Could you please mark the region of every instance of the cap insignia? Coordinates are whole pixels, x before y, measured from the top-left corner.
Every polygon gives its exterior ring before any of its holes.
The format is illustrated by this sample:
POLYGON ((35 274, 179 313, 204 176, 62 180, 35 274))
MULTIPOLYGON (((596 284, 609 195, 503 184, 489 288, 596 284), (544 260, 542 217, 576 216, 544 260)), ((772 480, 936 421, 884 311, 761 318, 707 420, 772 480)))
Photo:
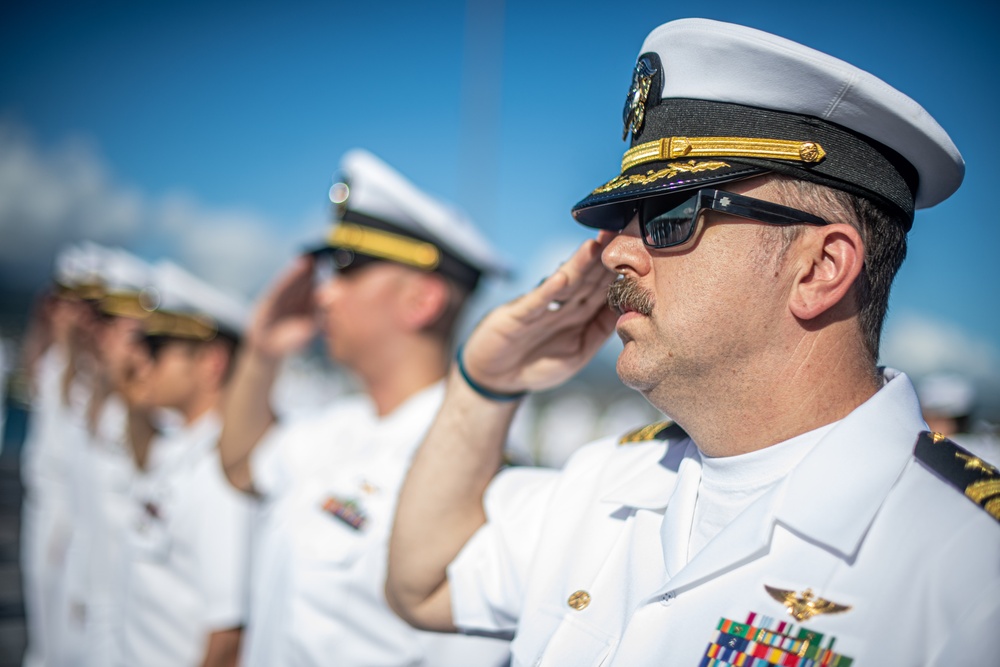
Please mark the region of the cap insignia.
POLYGON ((333 184, 329 191, 329 198, 331 202, 335 207, 336 215, 336 219, 342 219, 346 211, 347 203, 350 193, 350 186, 345 182, 341 181, 333 184))
POLYGON ((643 56, 638 59, 634 70, 631 84, 626 99, 623 111, 623 140, 627 138, 629 131, 635 136, 641 131, 645 118, 646 105, 652 86, 654 77, 658 71, 654 66, 652 60, 647 56, 643 56))
POLYGON ((825 614, 842 613, 850 610, 852 606, 839 604, 818 597, 808 588, 800 594, 793 591, 772 587, 765 584, 764 588, 771 597, 782 604, 787 608, 790 615, 798 621, 805 621, 817 615, 825 614))

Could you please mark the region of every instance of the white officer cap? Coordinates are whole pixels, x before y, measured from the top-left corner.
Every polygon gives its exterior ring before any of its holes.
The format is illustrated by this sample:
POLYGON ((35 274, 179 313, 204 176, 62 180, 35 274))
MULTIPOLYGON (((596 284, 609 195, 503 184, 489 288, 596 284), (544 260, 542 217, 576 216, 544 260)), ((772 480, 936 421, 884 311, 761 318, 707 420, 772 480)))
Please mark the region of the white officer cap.
POLYGON ((56 286, 56 295, 65 298, 91 300, 99 299, 104 293, 104 282, 100 272, 109 249, 88 241, 84 241, 64 246, 56 255, 54 265, 54 279, 56 286))
POLYGON ((146 306, 146 290, 150 288, 153 279, 151 265, 122 248, 109 248, 105 250, 99 272, 104 292, 98 303, 98 308, 105 314, 136 319, 144 319, 150 313, 146 306))
POLYGON ((210 340, 221 333, 237 339, 245 332, 250 310, 246 301, 206 283, 170 261, 161 261, 153 269, 153 286, 143 292, 144 305, 150 312, 150 316, 144 320, 144 331, 147 336, 162 336, 200 340, 210 340))
POLYGON ((949 417, 961 417, 971 414, 974 406, 975 391, 971 382, 963 376, 952 373, 936 373, 927 376, 918 383, 916 387, 921 406, 926 411, 949 417))
POLYGON ((682 19, 665 24, 652 31, 642 46, 623 113, 624 136, 632 132, 631 148, 624 155, 619 176, 600 187, 573 208, 574 217, 585 225, 620 230, 638 199, 726 182, 775 171, 870 198, 899 212, 911 223, 914 209, 930 207, 946 199, 961 185, 965 163, 946 132, 918 103, 871 74, 838 59, 792 41, 750 28, 706 19, 682 19))
POLYGON ((423 192, 387 164, 365 150, 355 149, 346 153, 341 160, 339 179, 330 189, 330 199, 336 206, 335 225, 322 250, 333 250, 337 266, 341 269, 373 259, 391 261, 447 276, 473 290, 482 275, 507 275, 507 266, 466 215, 458 209, 423 192))

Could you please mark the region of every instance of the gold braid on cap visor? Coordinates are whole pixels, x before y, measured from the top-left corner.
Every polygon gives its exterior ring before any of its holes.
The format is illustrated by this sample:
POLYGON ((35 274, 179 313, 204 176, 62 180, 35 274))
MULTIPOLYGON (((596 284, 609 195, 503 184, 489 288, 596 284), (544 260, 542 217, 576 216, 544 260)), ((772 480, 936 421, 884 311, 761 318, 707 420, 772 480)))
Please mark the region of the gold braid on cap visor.
POLYGON ((330 246, 356 251, 362 254, 403 264, 429 271, 435 269, 440 261, 440 250, 432 244, 389 232, 351 223, 340 222, 331 232, 328 238, 330 246))
POLYGON ((148 317, 152 311, 143 305, 141 293, 135 292, 110 293, 101 298, 98 305, 99 310, 108 315, 140 320, 148 317))
POLYGON ((790 160, 809 163, 819 163, 827 154, 817 142, 735 137, 666 137, 657 140, 640 144, 626 151, 622 160, 621 170, 623 173, 630 168, 653 161, 674 160, 689 157, 710 157, 753 158, 790 160))
POLYGON ((204 341, 213 340, 218 333, 218 327, 211 318, 199 315, 158 310, 155 305, 143 302, 148 298, 143 292, 111 293, 100 300, 99 309, 109 315, 141 320, 143 333, 148 336, 164 336, 204 341))
POLYGON ((209 318, 197 315, 176 313, 161 311, 154 311, 144 320, 143 329, 146 336, 163 336, 190 339, 200 341, 208 341, 214 339, 218 332, 218 326, 209 318))
POLYGON ((92 283, 82 283, 70 286, 56 282, 55 297, 73 301, 80 300, 85 300, 90 301, 97 300, 103 297, 105 293, 105 289, 103 284, 98 282, 92 283))

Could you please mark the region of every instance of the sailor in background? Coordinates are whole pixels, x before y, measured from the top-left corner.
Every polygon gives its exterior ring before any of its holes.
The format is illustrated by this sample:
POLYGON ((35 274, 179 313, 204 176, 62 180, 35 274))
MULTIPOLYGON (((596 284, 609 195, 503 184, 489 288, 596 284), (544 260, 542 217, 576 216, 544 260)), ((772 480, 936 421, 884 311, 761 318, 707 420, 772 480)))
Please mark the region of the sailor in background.
POLYGON ((976 421, 973 417, 976 410, 976 390, 971 380, 961 374, 950 372, 939 372, 926 375, 916 385, 924 418, 931 430, 940 433, 995 466, 1000 466, 1000 437, 996 426, 983 421, 976 421))
POLYGON ((573 208, 577 221, 603 230, 536 290, 488 315, 470 337, 449 379, 446 398, 403 486, 390 552, 387 597, 404 616, 425 629, 515 630, 512 661, 517 666, 810 665, 968 665, 997 662, 1000 648, 1000 479, 997 469, 925 427, 914 387, 903 373, 877 366, 881 329, 893 277, 902 261, 914 212, 949 198, 963 180, 964 162, 947 134, 919 104, 862 69, 791 41, 743 26, 689 18, 655 28, 640 49, 623 115, 624 136, 633 135, 618 173, 573 208), (675 421, 580 449, 558 475, 511 468, 493 479, 506 430, 523 392, 551 388, 582 367, 614 329, 625 344, 616 364, 620 378, 675 421))
POLYGON ((95 319, 92 304, 102 293, 98 271, 104 249, 89 242, 64 247, 56 256, 53 286, 38 305, 24 354, 26 371, 31 391, 31 415, 22 453, 22 481, 25 489, 21 523, 21 567, 27 628, 27 646, 23 664, 27 667, 45 667, 58 664, 63 651, 66 557, 74 522, 71 494, 71 452, 82 444, 83 426, 91 387, 90 376, 94 369, 93 338, 95 319))
POLYGON ((357 149, 342 157, 340 181, 329 191, 337 214, 327 240, 314 254, 299 259, 260 301, 237 366, 219 448, 230 481, 259 502, 248 644, 243 664, 249 667, 302 666, 387 667, 391 666, 466 667, 507 664, 507 641, 419 632, 394 615, 383 599, 387 541, 395 513, 398 490, 416 448, 440 404, 456 320, 482 277, 502 273, 505 269, 487 242, 460 212, 423 192, 372 154, 357 149), (313 416, 285 422, 276 420, 269 397, 281 360, 306 345, 317 332, 317 318, 330 357, 355 375, 365 393, 340 400, 313 416))
POLYGON ((120 625, 120 592, 117 587, 131 514, 127 494, 137 469, 135 453, 145 451, 156 429, 154 411, 132 395, 142 368, 148 366, 148 354, 140 342, 141 321, 149 312, 130 305, 151 280, 151 266, 120 248, 103 248, 96 272, 102 295, 91 303, 97 317, 93 328, 95 364, 90 379, 84 420, 66 425, 74 434, 68 441, 75 445, 66 452, 73 517, 65 564, 65 578, 59 631, 62 638, 58 656, 51 664, 60 667, 84 666, 102 667, 118 664, 115 654, 115 633, 120 625))
POLYGON ((248 311, 242 301, 211 286, 168 261, 156 265, 152 287, 136 295, 135 307, 148 312, 141 320, 143 341, 152 360, 144 373, 145 403, 178 413, 182 426, 154 437, 131 492, 133 514, 124 566, 121 570, 123 595, 118 655, 121 667, 185 667, 229 666, 236 664, 246 612, 251 504, 227 484, 219 464, 217 444, 221 426, 219 407, 231 370, 231 361, 245 327, 248 311))

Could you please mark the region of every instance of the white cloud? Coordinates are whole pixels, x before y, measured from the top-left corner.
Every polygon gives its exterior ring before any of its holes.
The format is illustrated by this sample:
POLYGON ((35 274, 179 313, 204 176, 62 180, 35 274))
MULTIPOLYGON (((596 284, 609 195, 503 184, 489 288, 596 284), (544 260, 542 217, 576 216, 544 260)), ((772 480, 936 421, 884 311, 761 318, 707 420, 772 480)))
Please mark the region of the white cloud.
POLYGON ((883 343, 882 356, 884 363, 902 369, 915 376, 920 376, 937 371, 954 371, 981 381, 997 382, 1000 377, 1000 350, 990 341, 968 332, 953 323, 910 311, 893 316, 887 326, 883 343))
POLYGON ((35 264, 42 262, 46 271, 50 263, 53 245, 85 238, 104 243, 128 239, 139 229, 142 213, 142 201, 137 193, 125 187, 112 185, 107 169, 89 145, 81 141, 68 141, 50 151, 41 151, 24 129, 9 122, 0 122, 0 233, 4 241, 0 248, 0 262, 35 272, 35 264))
POLYGON ((301 245, 307 229, 315 233, 323 228, 319 212, 283 230, 258 214, 246 210, 209 207, 189 193, 177 192, 153 198, 116 178, 93 146, 80 139, 67 139, 52 147, 40 147, 23 126, 0 118, 0 245, 0 272, 5 282, 28 288, 39 286, 50 276, 53 258, 60 246, 82 239, 134 249, 151 261, 168 257, 209 281, 250 295, 262 287, 301 245))

